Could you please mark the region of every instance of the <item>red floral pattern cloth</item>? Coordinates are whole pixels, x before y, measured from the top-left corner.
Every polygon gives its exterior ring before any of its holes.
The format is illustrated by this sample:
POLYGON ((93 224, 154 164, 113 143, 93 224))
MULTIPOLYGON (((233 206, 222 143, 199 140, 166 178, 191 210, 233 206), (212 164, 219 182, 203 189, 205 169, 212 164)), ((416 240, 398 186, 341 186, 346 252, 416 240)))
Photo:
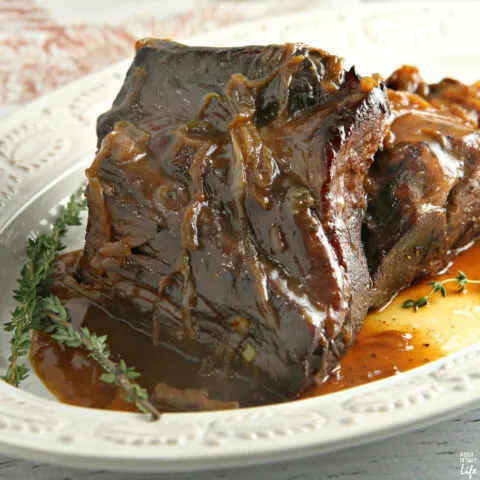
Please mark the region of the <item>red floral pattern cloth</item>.
POLYGON ((302 0, 219 1, 215 0, 107 0, 0 0, 0 106, 11 107, 31 100, 88 73, 132 55, 134 40, 148 36, 157 36, 171 38, 196 34, 267 14, 282 13, 289 10, 299 10, 315 2, 302 0))

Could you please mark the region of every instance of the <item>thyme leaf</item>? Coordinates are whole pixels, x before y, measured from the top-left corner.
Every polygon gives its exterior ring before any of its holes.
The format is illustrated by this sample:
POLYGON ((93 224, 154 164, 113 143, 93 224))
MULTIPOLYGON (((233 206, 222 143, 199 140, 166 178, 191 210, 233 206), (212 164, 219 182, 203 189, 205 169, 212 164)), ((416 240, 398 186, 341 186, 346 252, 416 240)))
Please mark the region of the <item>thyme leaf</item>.
POLYGON ((128 367, 122 358, 117 364, 111 358, 111 353, 107 343, 107 336, 98 336, 95 332, 91 332, 87 327, 77 328, 72 325, 69 312, 62 304, 59 298, 53 295, 43 298, 42 307, 49 319, 55 327, 52 337, 60 344, 73 348, 83 347, 89 352, 89 356, 97 362, 105 372, 100 377, 103 382, 120 387, 124 392, 126 400, 135 404, 139 411, 151 414, 152 419, 156 420, 160 418, 160 413, 148 400, 148 392, 133 381, 141 375, 134 368, 128 367))
POLYGON ((62 238, 65 234, 69 226, 80 225, 81 221, 80 213, 87 207, 82 188, 70 197, 69 201, 62 209, 54 223, 50 233, 33 238, 29 238, 26 252, 27 262, 23 267, 14 292, 14 299, 20 303, 11 313, 11 321, 4 325, 4 330, 12 334, 10 341, 11 352, 7 369, 2 379, 17 387, 29 376, 29 367, 21 359, 28 354, 31 345, 30 334, 31 330, 41 327, 46 327, 41 297, 47 293, 50 285, 57 253, 63 249, 62 238))
POLYGON ((432 281, 426 284, 431 287, 430 293, 416 299, 408 299, 402 303, 403 308, 413 308, 415 312, 429 303, 429 299, 437 292, 445 299, 447 292, 444 286, 449 283, 455 283, 457 287, 457 292, 463 292, 468 284, 480 284, 480 280, 470 280, 463 271, 459 270, 457 276, 453 278, 449 278, 442 281, 432 281))

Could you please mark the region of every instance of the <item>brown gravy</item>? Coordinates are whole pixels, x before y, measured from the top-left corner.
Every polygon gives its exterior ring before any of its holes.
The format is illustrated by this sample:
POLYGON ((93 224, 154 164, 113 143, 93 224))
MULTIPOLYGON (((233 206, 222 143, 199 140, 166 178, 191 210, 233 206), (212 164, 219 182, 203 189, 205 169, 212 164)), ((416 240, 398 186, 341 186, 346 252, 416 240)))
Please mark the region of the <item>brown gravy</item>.
MULTIPOLYGON (((478 325, 480 314, 480 288, 471 286, 469 295, 456 294, 453 287, 449 287, 446 299, 432 298, 431 304, 417 313, 400 308, 406 298, 416 298, 428 292, 430 287, 426 286, 427 279, 400 293, 385 310, 369 314, 356 343, 345 356, 340 365, 325 384, 312 388, 303 394, 302 398, 325 394, 360 385, 405 371, 432 361, 478 340, 478 325), (457 312, 473 312, 471 321, 457 312), (449 340, 455 338, 453 346, 449 340)), ((160 380, 179 388, 186 388, 198 369, 198 363, 187 360, 178 353, 163 347, 154 347, 151 338, 123 323, 113 319, 100 308, 62 288, 56 288, 55 293, 68 305, 74 325, 83 325, 100 335, 108 335, 110 349, 114 358, 122 358, 141 373, 139 383, 150 391, 160 380)), ((73 349, 58 345, 47 333, 35 332, 31 352, 31 361, 36 374, 60 401, 78 406, 119 410, 134 410, 131 405, 123 401, 117 388, 103 383, 99 378, 101 370, 83 349, 73 349)), ((451 267, 448 276, 455 276, 458 269, 463 269, 471 278, 480 278, 480 266, 477 261, 480 254, 480 243, 459 256, 451 267)), ((65 254, 59 261, 60 271, 70 271, 75 263, 79 254, 65 254)))

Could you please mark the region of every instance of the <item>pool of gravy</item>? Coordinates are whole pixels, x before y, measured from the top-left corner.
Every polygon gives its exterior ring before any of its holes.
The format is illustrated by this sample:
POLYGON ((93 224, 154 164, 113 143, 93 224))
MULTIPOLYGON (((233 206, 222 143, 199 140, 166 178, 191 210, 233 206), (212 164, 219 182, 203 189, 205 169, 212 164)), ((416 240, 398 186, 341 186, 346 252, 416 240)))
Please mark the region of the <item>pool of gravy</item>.
MULTIPOLYGON (((421 308, 418 312, 401 308, 404 300, 425 295, 431 288, 425 284, 432 279, 426 279, 400 292, 385 309, 369 313, 355 344, 347 353, 337 368, 323 385, 314 387, 301 394, 302 398, 322 395, 353 387, 394 375, 425 364, 472 344, 480 341, 480 286, 470 286, 465 293, 456 293, 454 285, 447 288, 447 297, 433 296, 428 306, 421 308)), ((179 352, 161 346, 154 347, 151 338, 124 323, 112 318, 102 309, 58 284, 54 292, 63 300, 70 311, 75 326, 86 326, 99 335, 107 335, 113 359, 122 358, 140 373, 139 383, 152 392, 157 383, 164 382, 179 388, 190 387, 199 367, 199 363, 185 359, 179 352)), ((59 345, 46 333, 36 332, 33 337, 30 359, 36 374, 53 394, 62 402, 85 407, 119 410, 133 410, 132 405, 122 400, 122 395, 116 387, 103 383, 100 379, 101 369, 83 348, 74 349, 59 345)), ((433 277, 438 280, 457 275, 459 268, 471 278, 480 278, 480 242, 457 257, 446 274, 433 277)), ((71 271, 79 255, 75 252, 61 257, 58 263, 59 273, 71 271)))

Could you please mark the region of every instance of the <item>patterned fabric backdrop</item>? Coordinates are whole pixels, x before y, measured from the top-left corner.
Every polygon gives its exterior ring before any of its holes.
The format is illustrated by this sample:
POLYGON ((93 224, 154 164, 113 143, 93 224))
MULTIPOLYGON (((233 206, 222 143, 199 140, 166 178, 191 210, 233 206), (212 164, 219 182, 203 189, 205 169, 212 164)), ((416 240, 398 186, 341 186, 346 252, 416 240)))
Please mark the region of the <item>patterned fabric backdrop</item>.
POLYGON ((310 7, 315 3, 329 4, 328 0, 245 0, 241 1, 197 0, 0 0, 0 114, 5 114, 18 106, 88 73, 131 55, 134 41, 145 36, 175 37, 181 35, 191 35, 261 16, 281 14, 290 11, 297 11, 310 7))

